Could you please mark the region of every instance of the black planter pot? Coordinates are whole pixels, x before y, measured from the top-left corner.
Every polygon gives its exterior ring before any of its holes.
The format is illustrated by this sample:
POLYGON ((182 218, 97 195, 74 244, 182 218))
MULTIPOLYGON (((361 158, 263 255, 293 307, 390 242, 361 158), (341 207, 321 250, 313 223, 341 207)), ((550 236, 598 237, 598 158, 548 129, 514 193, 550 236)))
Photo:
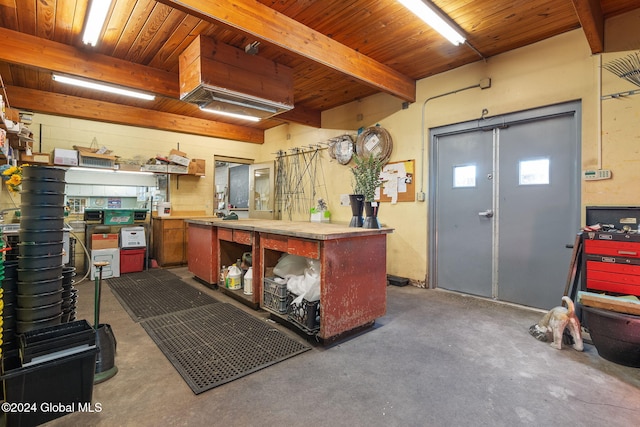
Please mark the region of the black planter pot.
MULTIPOLYGON (((61 242, 44 242, 40 243, 30 242, 24 242, 18 243, 19 253, 19 257, 30 257, 49 256, 58 255, 62 254, 64 242, 60 241, 61 242)), ((19 264, 19 268, 26 268, 24 267, 19 264)))
POLYGON ((41 206, 60 205, 64 205, 65 192, 55 192, 42 190, 40 191, 21 191, 21 213, 26 214, 30 206, 41 206))
POLYGON ((351 194, 349 196, 352 213, 352 218, 350 222, 349 227, 362 227, 363 225, 364 196, 359 194, 351 194))
POLYGON ((615 312, 586 306, 581 306, 584 318, 584 322, 589 330, 592 341, 599 355, 605 359, 618 364, 631 367, 640 368, 640 316, 615 312))
POLYGON ((64 181, 66 173, 66 169, 57 167, 46 166, 36 165, 31 165, 23 168, 23 179, 41 180, 44 181, 49 180, 60 181, 64 181))
POLYGON ((363 223, 363 228, 376 229, 382 228, 381 227, 377 217, 380 206, 380 202, 364 202, 364 210, 366 216, 363 223))
POLYGON ((115 363, 115 356, 117 344, 114 334, 109 324, 99 324, 96 333, 96 344, 98 351, 96 358, 94 381, 94 385, 100 383, 112 377, 119 371, 115 363))
POLYGON ((66 184, 64 180, 59 180, 47 179, 39 180, 30 178, 26 178, 22 180, 22 190, 31 192, 34 191, 46 191, 60 193, 64 193, 66 184))

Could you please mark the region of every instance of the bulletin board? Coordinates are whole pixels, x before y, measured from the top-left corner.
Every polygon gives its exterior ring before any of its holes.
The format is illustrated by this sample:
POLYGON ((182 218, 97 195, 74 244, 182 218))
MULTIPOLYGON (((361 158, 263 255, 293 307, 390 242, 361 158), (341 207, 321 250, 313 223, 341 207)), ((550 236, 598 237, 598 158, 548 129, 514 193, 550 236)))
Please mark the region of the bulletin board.
MULTIPOLYGON (((396 170, 400 172, 404 171, 404 176, 397 175, 397 202, 411 202, 415 201, 416 190, 415 189, 415 160, 404 160, 406 161, 390 162, 383 167, 383 172, 391 170, 392 171, 396 170)), ((392 198, 391 195, 385 194, 385 188, 390 191, 393 186, 383 183, 378 201, 383 202, 392 202, 392 198)))

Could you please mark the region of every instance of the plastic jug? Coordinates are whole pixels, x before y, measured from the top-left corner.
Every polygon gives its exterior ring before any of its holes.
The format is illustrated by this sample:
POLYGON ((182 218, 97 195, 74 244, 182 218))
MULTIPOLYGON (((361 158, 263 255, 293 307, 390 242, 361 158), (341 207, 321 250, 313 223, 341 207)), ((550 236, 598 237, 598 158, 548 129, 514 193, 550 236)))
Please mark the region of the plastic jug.
POLYGON ((252 295, 253 291, 252 286, 252 267, 249 267, 244 277, 244 288, 243 293, 247 295, 252 295))
POLYGON ((235 263, 228 269, 227 282, 227 288, 231 290, 237 290, 241 288, 241 283, 242 273, 239 267, 237 267, 235 263))

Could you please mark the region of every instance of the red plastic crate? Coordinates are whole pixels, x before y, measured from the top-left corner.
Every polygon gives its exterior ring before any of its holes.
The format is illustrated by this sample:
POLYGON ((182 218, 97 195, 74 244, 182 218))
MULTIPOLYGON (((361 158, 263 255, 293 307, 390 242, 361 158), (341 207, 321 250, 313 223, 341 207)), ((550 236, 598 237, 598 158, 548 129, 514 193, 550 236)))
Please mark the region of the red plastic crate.
POLYGON ((120 274, 128 273, 139 272, 143 271, 144 267, 144 263, 146 248, 139 249, 120 249, 120 274))

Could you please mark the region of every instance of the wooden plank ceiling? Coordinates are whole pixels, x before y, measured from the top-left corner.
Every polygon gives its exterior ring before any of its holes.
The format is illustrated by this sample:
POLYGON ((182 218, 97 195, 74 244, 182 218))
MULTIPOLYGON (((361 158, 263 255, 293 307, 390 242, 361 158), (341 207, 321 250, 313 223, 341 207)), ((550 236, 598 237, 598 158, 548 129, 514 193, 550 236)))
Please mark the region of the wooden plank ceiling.
POLYGON ((602 52, 604 19, 640 8, 638 0, 432 0, 434 4, 460 28, 468 39, 466 44, 454 46, 416 18, 395 0, 292 0, 114 0, 98 45, 93 47, 83 45, 81 38, 87 10, 87 0, 0 0, 0 71, 11 106, 26 110, 259 143, 263 142, 264 130, 290 121, 319 127, 322 111, 380 92, 390 93, 402 101, 415 102, 415 81, 582 27, 593 53, 602 52), (259 42, 259 55, 293 69, 294 109, 254 124, 236 119, 214 119, 196 106, 179 100, 178 58, 183 50, 200 34, 241 49, 253 42, 259 42), (155 93, 155 101, 144 101, 69 87, 52 81, 52 72, 79 76, 155 93))

